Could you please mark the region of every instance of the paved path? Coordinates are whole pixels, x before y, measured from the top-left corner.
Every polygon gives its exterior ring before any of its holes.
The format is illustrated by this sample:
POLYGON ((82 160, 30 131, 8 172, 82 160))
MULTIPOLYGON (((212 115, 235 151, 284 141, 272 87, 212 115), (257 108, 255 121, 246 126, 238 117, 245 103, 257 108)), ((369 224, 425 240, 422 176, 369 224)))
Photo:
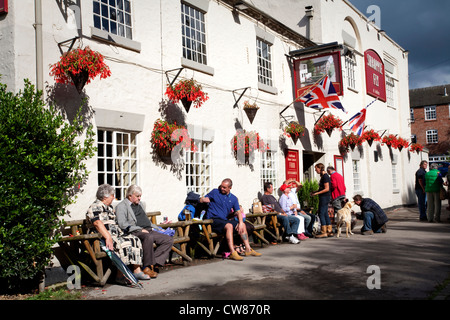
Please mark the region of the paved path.
POLYGON ((143 290, 115 285, 108 285, 102 289, 88 291, 88 299, 109 300, 186 300, 190 301, 213 300, 305 300, 309 299, 332 300, 350 299, 355 300, 405 300, 426 299, 433 296, 437 300, 450 298, 450 284, 442 290, 436 287, 450 281, 450 230, 449 211, 445 211, 446 201, 442 213, 442 223, 419 222, 417 208, 400 208, 389 212, 388 233, 365 236, 360 234, 360 220, 354 230, 354 235, 349 237, 318 239, 309 239, 298 245, 284 244, 275 245, 256 250, 264 254, 260 257, 249 257, 240 262, 228 260, 216 259, 209 263, 163 271, 156 280, 145 281, 143 290))

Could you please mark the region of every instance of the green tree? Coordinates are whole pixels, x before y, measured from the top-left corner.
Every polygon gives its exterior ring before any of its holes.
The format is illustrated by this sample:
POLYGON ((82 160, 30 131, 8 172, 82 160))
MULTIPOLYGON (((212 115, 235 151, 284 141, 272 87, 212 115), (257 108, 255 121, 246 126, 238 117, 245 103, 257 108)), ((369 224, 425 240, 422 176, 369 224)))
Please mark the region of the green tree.
POLYGON ((26 283, 30 284, 38 278, 50 261, 52 254, 52 246, 58 241, 58 234, 54 232, 62 223, 60 217, 65 214, 65 208, 75 200, 77 191, 89 175, 84 161, 94 155, 95 150, 92 125, 85 130, 79 113, 72 123, 66 122, 55 106, 46 106, 43 100, 41 91, 36 91, 34 86, 26 79, 24 89, 15 94, 6 91, 6 85, 0 83, 0 258, 0 287, 5 286, 9 289, 16 289, 26 283))

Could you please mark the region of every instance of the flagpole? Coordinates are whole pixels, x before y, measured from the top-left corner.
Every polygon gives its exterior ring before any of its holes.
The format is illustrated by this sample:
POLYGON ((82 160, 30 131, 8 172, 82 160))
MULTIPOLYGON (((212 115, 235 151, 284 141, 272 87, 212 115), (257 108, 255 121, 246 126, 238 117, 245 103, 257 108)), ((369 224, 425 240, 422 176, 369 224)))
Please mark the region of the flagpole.
POLYGON ((318 81, 311 85, 310 86, 309 90, 307 91, 299 97, 297 98, 283 109, 280 113, 281 114, 288 108, 293 104, 299 100, 297 99, 299 99, 308 94, 313 90, 315 86, 327 76, 327 74, 323 75, 318 81))

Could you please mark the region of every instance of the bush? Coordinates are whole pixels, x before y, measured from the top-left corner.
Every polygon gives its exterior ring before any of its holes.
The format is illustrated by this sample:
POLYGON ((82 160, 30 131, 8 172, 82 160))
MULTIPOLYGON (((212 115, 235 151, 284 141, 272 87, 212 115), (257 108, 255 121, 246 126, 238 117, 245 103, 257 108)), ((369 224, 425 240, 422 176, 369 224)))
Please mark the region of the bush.
POLYGON ((302 188, 297 192, 300 204, 301 204, 302 208, 303 208, 307 207, 312 209, 310 213, 316 213, 318 209, 318 207, 319 201, 318 196, 311 196, 311 193, 316 191, 319 189, 319 185, 317 181, 315 180, 305 180, 302 184, 302 188))
POLYGON ((54 106, 46 107, 42 99, 42 92, 36 92, 34 86, 26 79, 25 86, 17 95, 6 91, 6 85, 0 83, 0 257, 0 283, 10 289, 16 288, 26 282, 40 277, 51 258, 53 245, 57 242, 58 238, 54 231, 63 223, 59 218, 65 214, 65 207, 75 200, 75 195, 88 174, 84 161, 94 155, 94 133, 91 126, 87 129, 84 141, 80 142, 79 137, 84 134, 81 116, 77 115, 76 119, 71 123, 66 122, 54 106))

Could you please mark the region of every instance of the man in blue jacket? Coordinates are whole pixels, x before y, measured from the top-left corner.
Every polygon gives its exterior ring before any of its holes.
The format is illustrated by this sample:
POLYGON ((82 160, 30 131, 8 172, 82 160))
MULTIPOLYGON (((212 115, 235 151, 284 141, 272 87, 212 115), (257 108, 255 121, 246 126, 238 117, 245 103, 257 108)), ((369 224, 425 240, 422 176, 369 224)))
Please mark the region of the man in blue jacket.
POLYGON ((380 206, 373 200, 369 198, 364 198, 360 195, 354 195, 353 199, 356 205, 360 206, 362 212, 362 216, 364 224, 361 230, 361 235, 371 235, 374 233, 379 233, 381 232, 386 233, 386 224, 388 220, 387 216, 380 206))

